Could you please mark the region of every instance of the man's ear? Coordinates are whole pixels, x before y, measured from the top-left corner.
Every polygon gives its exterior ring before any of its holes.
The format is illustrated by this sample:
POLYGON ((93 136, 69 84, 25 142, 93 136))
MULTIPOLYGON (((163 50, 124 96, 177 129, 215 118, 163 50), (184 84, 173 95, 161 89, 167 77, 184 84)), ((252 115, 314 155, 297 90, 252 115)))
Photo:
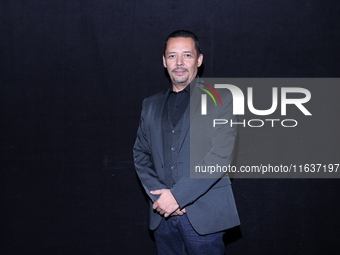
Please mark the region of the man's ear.
POLYGON ((198 58, 198 67, 200 67, 202 65, 203 61, 203 54, 200 54, 198 58))
POLYGON ((166 63, 166 61, 164 55, 163 56, 163 65, 166 69, 167 68, 166 63))

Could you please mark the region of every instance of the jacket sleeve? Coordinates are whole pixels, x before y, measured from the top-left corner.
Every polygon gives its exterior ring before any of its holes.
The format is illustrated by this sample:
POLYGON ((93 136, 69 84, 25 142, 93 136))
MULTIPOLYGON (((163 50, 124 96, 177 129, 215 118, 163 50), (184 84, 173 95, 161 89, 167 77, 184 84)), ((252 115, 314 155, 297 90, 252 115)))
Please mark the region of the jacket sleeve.
MULTIPOLYGON (((230 125, 219 125, 214 128, 211 123, 211 128, 213 128, 212 137, 205 139, 211 139, 211 145, 210 149, 198 163, 201 166, 216 166, 216 164, 223 166, 227 166, 232 163, 233 153, 237 132, 236 126, 231 127, 230 125)), ((195 202, 196 200, 207 192, 219 182, 222 178, 226 178, 228 180, 223 184, 231 184, 229 177, 223 172, 214 174, 212 178, 202 174, 201 178, 192 178, 188 175, 181 178, 171 190, 172 193, 176 199, 180 206, 181 209, 195 202)), ((227 93, 223 101, 223 105, 219 107, 216 117, 218 119, 227 119, 236 122, 236 118, 232 113, 232 100, 231 93, 227 93)), ((190 139, 196 139, 192 135, 193 132, 190 132, 190 139)), ((201 138, 204 134, 198 134, 201 138)), ((194 166, 190 166, 192 172, 194 166)), ((191 148, 189 149, 193 150, 196 148, 191 148)), ((192 126, 191 129, 196 127, 192 126)))
POLYGON ((152 190, 163 189, 167 188, 165 184, 161 182, 159 178, 155 169, 153 159, 152 157, 150 130, 149 126, 151 121, 152 116, 150 116, 150 104, 147 104, 147 99, 144 99, 143 104, 141 116, 139 126, 137 133, 137 137, 134 145, 133 152, 134 162, 136 171, 141 183, 150 199, 154 202, 160 196, 151 195, 150 192, 152 190))

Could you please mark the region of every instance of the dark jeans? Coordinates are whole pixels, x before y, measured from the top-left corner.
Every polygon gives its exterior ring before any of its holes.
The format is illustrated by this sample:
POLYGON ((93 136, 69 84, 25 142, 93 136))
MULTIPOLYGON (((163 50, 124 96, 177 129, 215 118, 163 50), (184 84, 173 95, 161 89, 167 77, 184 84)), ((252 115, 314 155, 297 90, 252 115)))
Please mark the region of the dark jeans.
POLYGON ((212 234, 206 235, 199 235, 192 227, 185 213, 183 216, 177 216, 171 217, 167 219, 163 218, 158 228, 154 232, 158 254, 161 255, 182 255, 186 254, 191 255, 223 255, 225 252, 225 246, 223 240, 224 232, 220 232, 212 234))

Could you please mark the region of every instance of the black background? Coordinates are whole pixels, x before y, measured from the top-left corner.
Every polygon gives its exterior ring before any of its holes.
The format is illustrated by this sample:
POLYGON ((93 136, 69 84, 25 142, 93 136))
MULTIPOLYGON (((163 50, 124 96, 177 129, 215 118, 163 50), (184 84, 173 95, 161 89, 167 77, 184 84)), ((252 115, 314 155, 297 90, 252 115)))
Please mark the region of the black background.
MULTIPOLYGON (((193 30, 200 39, 204 56, 204 77, 339 77, 339 2, 335 0, 317 1, 294 0, 274 1, 254 0, 206 1, 163 1, 53 0, 10 1, 2 0, 0 10, 1 164, 1 254, 155 254, 155 247, 147 228, 147 203, 135 174, 131 152, 139 120, 142 98, 169 87, 161 59, 163 42, 168 34, 177 29, 193 30)), ((242 225, 228 234, 228 254, 339 254, 339 180, 332 179, 234 179, 233 185, 242 225)), ((279 160, 282 156, 288 163, 290 155, 300 155, 304 163, 317 163, 309 155, 309 143, 305 147, 287 146, 286 141, 297 141, 298 137, 291 131, 278 136, 273 133, 258 135, 244 129, 240 134, 237 164, 250 165, 265 156, 279 160)), ((303 137, 320 152, 325 148, 332 153, 330 159, 338 159, 339 129, 329 120, 338 118, 338 111, 333 109, 334 115, 317 107, 312 110, 325 118, 323 123, 306 129, 303 137), (314 140, 325 126, 329 127, 328 136, 314 140)), ((337 100, 333 93, 332 100, 337 100)))

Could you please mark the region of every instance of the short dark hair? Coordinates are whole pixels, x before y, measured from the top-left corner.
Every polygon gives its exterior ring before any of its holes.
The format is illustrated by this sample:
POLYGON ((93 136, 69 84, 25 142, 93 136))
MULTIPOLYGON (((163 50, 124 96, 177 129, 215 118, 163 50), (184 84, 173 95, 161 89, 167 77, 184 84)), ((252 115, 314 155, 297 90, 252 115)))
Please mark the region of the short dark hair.
POLYGON ((168 36, 165 42, 163 55, 165 55, 165 53, 168 41, 170 40, 168 39, 181 37, 188 38, 192 38, 194 41, 196 50, 198 55, 197 57, 202 53, 201 51, 200 44, 197 37, 193 32, 185 30, 179 30, 175 31, 168 36))

